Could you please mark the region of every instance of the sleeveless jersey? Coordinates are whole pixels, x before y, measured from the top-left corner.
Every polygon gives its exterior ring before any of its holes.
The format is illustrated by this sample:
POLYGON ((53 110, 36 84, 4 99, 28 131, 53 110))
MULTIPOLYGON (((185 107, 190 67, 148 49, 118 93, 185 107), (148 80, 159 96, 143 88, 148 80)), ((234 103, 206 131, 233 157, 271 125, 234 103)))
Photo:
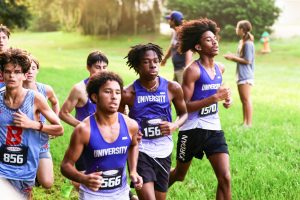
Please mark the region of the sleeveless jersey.
MULTIPOLYGON (((180 127, 180 131, 193 129, 198 128, 210 130, 221 130, 221 126, 218 111, 218 103, 214 103, 210 105, 194 112, 188 113, 188 118, 184 124, 180 127)), ((192 96, 191 101, 201 100, 209 97, 215 94, 218 89, 222 83, 222 75, 220 71, 218 65, 214 64, 216 74, 212 80, 204 68, 198 60, 197 63, 200 69, 200 75, 199 79, 195 82, 194 91, 192 96)))
MULTIPOLYGON (((48 152, 50 147, 49 140, 49 135, 41 132, 41 143, 42 145, 40 153, 41 152, 48 152)), ((46 85, 42 83, 38 83, 38 81, 36 84, 38 92, 41 93, 47 100, 46 85)), ((42 123, 46 123, 46 118, 42 115, 40 115, 40 119, 42 123)))
POLYGON ((135 98, 134 103, 129 112, 129 117, 136 120, 138 122, 140 130, 143 134, 143 138, 139 144, 139 151, 145 153, 151 157, 164 158, 170 155, 172 151, 173 147, 172 135, 162 136, 160 130, 159 125, 161 121, 172 121, 171 112, 171 107, 170 102, 168 96, 168 81, 160 76, 159 78, 159 86, 156 91, 152 92, 148 92, 145 88, 143 88, 139 80, 136 80, 133 84, 135 92, 135 98))
MULTIPOLYGON (((75 118, 79 120, 80 121, 82 121, 87 117, 93 114, 94 112, 95 114, 96 108, 96 104, 92 103, 92 101, 88 98, 87 102, 86 103, 83 107, 75 107, 76 115, 75 113, 75 118)), ((89 79, 90 78, 88 78, 84 80, 84 84, 86 85, 89 79)))
POLYGON ((4 92, 0 92, 0 147, 1 145, 0 154, 0 177, 3 177, 7 179, 27 181, 34 181, 36 174, 39 159, 40 143, 40 133, 32 129, 24 129, 13 125, 13 114, 19 110, 26 114, 31 120, 34 120, 33 105, 34 107, 34 91, 28 90, 23 102, 18 109, 12 109, 6 106, 4 102, 4 92))
POLYGON ((110 196, 123 190, 128 188, 126 177, 126 163, 128 155, 128 150, 131 144, 131 139, 129 135, 127 126, 123 117, 121 113, 118 113, 118 120, 120 124, 120 129, 118 138, 114 142, 110 143, 106 142, 102 136, 96 122, 95 115, 91 115, 89 118, 90 122, 90 137, 88 145, 85 148, 83 153, 87 164, 85 173, 88 174, 98 171, 102 171, 103 181, 101 188, 96 192, 89 190, 86 186, 82 185, 80 186, 82 190, 90 194, 106 196, 110 196))

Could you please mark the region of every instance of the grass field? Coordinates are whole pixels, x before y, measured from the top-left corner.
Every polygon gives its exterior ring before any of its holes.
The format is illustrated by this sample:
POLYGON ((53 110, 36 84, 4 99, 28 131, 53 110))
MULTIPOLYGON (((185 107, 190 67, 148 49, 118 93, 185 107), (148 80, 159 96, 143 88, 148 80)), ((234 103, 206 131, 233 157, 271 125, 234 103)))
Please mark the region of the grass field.
MULTIPOLYGON (((235 83, 235 64, 224 59, 222 55, 230 51, 235 52, 237 43, 220 42, 220 54, 215 60, 225 63, 226 71, 224 75, 224 82, 232 88, 234 104, 229 110, 221 109, 220 113, 222 125, 225 133, 230 152, 232 183, 232 198, 238 200, 295 200, 300 199, 300 111, 300 37, 287 40, 275 40, 271 42, 272 53, 267 55, 256 55, 255 87, 253 89, 254 117, 254 125, 250 130, 240 126, 242 119, 242 110, 235 83)), ((165 50, 169 43, 169 37, 165 36, 148 35, 135 37, 131 36, 114 37, 110 41, 100 37, 90 37, 66 33, 56 32, 52 33, 14 33, 11 39, 11 46, 27 49, 40 60, 41 66, 38 80, 53 86, 62 105, 72 85, 86 77, 88 73, 85 69, 87 55, 91 50, 99 49, 106 53, 109 59, 109 69, 118 73, 123 77, 125 83, 128 84, 137 78, 136 74, 126 66, 124 58, 130 46, 140 43, 153 42, 161 45, 165 50)), ((215 198, 216 185, 217 183, 207 158, 201 161, 194 159, 186 179, 183 183, 176 183, 169 191, 168 200, 210 200, 215 198)), ((65 179, 60 173, 59 166, 69 141, 72 128, 64 123, 65 132, 63 136, 51 141, 51 151, 53 158, 55 170, 55 185, 49 190, 38 188, 34 189, 34 199, 41 200, 56 200, 63 199, 60 193, 61 188, 65 179)), ((166 67, 161 68, 160 74, 168 79, 172 78, 172 66, 169 59, 166 67)), ((77 199, 77 194, 74 190, 69 199, 77 199)), ((261 48, 261 44, 256 44, 257 52, 261 48)), ((173 167, 175 163, 175 148, 173 154, 173 167)), ((174 143, 177 139, 177 134, 174 134, 174 143)))

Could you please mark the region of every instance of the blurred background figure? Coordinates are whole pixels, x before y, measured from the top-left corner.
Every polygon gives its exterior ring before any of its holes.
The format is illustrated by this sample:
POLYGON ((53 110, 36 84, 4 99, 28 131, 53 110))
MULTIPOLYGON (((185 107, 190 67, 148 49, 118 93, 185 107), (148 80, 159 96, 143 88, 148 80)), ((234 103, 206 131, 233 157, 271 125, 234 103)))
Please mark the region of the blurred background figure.
POLYGON ((237 63, 236 76, 237 74, 237 83, 240 99, 242 103, 243 113, 243 126, 248 127, 252 127, 253 109, 251 94, 251 89, 254 84, 254 70, 255 64, 254 62, 255 58, 254 36, 251 34, 252 26, 250 22, 246 20, 242 20, 237 23, 236 29, 236 33, 240 38, 237 54, 227 54, 223 56, 227 59, 237 63))
POLYGON ((161 66, 165 66, 166 62, 167 62, 168 58, 172 57, 172 61, 174 69, 174 73, 173 80, 177 82, 178 82, 181 86, 182 82, 183 73, 185 66, 191 62, 192 58, 192 53, 191 51, 181 54, 178 51, 178 41, 177 34, 176 32, 183 22, 183 15, 181 12, 177 11, 172 11, 170 14, 165 17, 168 21, 170 26, 173 30, 172 33, 171 42, 169 47, 162 61, 161 62, 161 66))
POLYGON ((265 54, 266 53, 270 53, 271 51, 269 43, 270 39, 269 36, 270 36, 268 32, 266 31, 265 30, 261 36, 260 41, 263 45, 263 47, 261 51, 261 53, 265 54))

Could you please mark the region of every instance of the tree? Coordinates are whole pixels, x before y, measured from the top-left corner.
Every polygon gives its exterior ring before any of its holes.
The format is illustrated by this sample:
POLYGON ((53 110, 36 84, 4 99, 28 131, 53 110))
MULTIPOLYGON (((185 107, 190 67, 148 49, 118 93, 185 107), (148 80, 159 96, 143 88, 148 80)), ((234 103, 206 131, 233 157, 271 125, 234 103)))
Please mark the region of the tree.
POLYGON ((256 38, 259 37, 265 31, 271 32, 271 27, 279 16, 280 12, 279 8, 275 6, 275 0, 208 0, 204 1, 192 0, 173 0, 168 2, 168 8, 172 10, 179 10, 184 13, 185 19, 196 19, 202 17, 206 17, 215 20, 221 28, 221 33, 220 33, 223 38, 231 39, 235 37, 235 27, 237 22, 244 19, 249 20, 252 24, 253 28, 253 32, 256 38))
POLYGON ((21 28, 27 28, 31 15, 28 10, 27 7, 27 3, 26 1, 16 0, 0 0, 0 24, 3 24, 12 29, 12 28, 16 27, 21 28))

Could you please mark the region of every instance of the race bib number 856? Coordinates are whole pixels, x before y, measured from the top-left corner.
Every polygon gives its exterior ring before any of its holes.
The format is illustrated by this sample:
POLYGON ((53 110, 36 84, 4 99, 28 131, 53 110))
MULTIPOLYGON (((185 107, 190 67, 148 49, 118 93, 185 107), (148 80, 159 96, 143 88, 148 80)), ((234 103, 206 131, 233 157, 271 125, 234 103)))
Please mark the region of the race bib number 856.
POLYGON ((28 147, 20 146, 11 146, 3 145, 1 146, 0 157, 0 161, 6 164, 19 166, 25 164, 27 161, 28 147))

